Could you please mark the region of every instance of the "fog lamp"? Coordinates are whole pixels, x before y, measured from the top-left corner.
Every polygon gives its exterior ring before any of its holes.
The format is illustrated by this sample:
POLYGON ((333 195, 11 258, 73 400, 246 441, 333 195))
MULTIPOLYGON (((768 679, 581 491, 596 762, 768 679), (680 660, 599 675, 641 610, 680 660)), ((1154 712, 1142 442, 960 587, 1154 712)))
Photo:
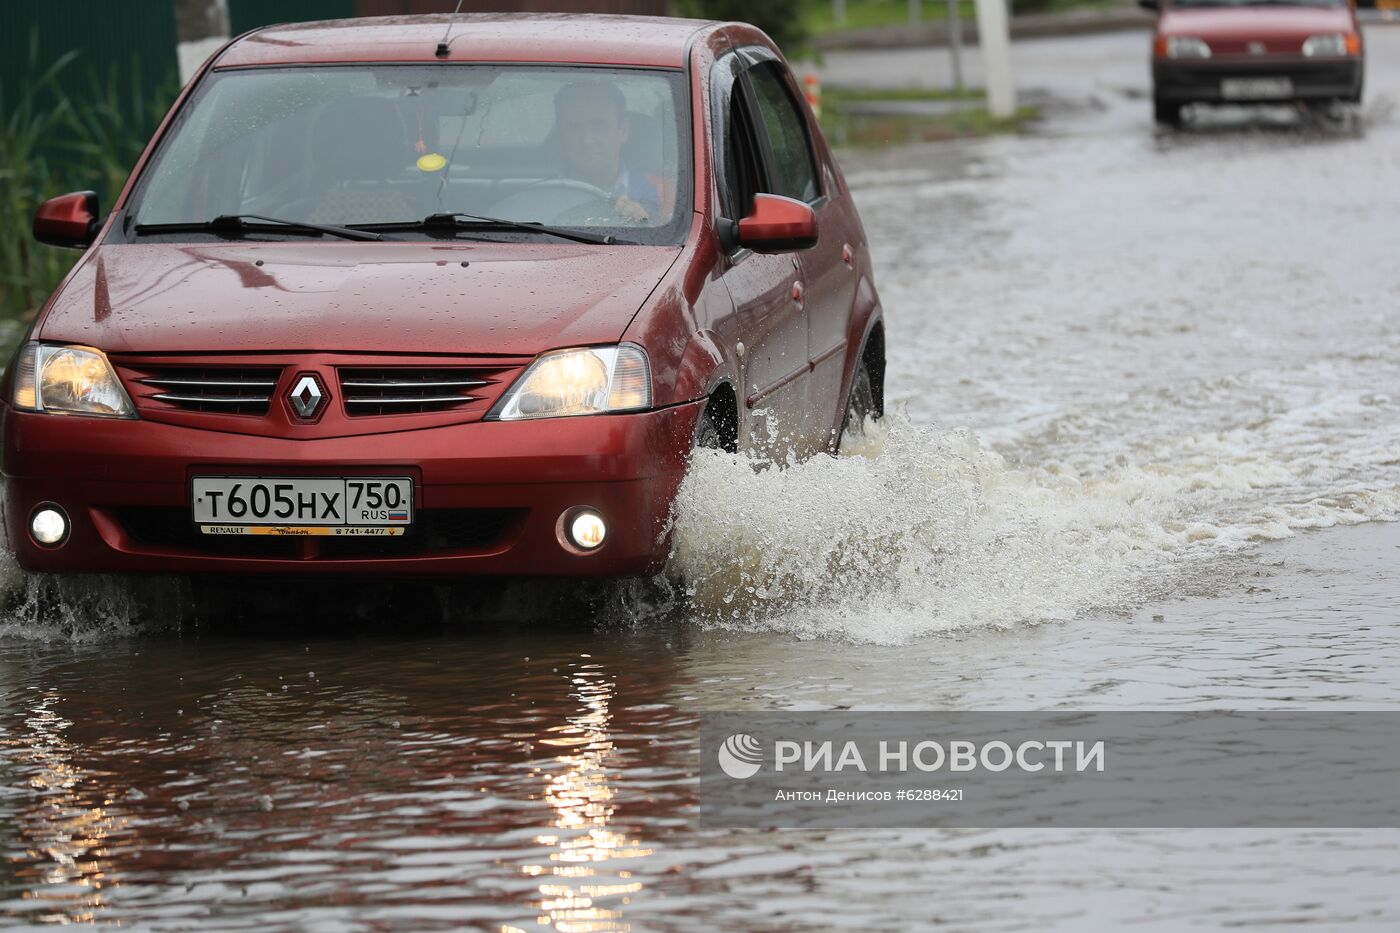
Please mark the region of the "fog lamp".
POLYGON ((595 550, 603 544, 607 531, 606 525, 600 514, 590 510, 579 510, 568 521, 568 536, 573 546, 586 551, 595 550))
POLYGON ((35 510, 31 519, 31 533, 35 541, 47 547, 55 547, 61 545, 66 539, 69 533, 69 521, 63 510, 55 505, 44 505, 35 510))

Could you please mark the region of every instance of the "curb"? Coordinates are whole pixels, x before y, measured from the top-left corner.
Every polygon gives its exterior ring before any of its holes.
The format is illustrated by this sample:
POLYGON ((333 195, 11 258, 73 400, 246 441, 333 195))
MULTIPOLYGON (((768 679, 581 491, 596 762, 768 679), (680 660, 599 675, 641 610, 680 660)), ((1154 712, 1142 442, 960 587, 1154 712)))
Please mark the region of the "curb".
MULTIPOLYGON (((1157 21, 1156 14, 1135 8, 1109 10, 1073 11, 1057 14, 1032 14, 1010 17, 1010 35, 1013 40, 1133 30, 1151 30, 1157 21)), ((912 26, 858 30, 830 34, 810 39, 808 44, 813 48, 822 51, 910 47, 946 44, 948 40, 947 22, 940 20, 912 26)), ((962 21, 962 35, 965 42, 974 43, 978 34, 975 18, 962 21)))

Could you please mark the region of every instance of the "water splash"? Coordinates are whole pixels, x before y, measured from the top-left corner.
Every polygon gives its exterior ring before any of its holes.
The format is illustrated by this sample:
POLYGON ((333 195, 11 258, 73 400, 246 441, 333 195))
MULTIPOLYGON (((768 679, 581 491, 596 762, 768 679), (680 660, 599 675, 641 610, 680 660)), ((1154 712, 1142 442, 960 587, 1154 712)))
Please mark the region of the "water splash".
POLYGON ((871 427, 864 446, 839 458, 823 457, 780 467, 717 453, 699 454, 677 502, 669 576, 707 625, 894 644, 931 633, 971 627, 1067 619, 1086 612, 1121 610, 1172 590, 1173 581, 1206 579, 1211 561, 1298 528, 1400 515, 1400 492, 1381 490, 1360 504, 1354 498, 1290 509, 1256 492, 1276 488, 1291 476, 1290 464, 1254 457, 1226 461, 1206 456, 1142 465, 1124 459, 1087 473, 1059 463, 1015 468, 966 429, 945 433, 895 418, 871 427))
POLYGON ((176 609, 187 601, 187 583, 177 578, 152 577, 142 578, 101 575, 67 576, 25 573, 10 552, 2 552, 0 562, 0 637, 32 641, 94 642, 138 634, 161 627, 180 617, 176 609))

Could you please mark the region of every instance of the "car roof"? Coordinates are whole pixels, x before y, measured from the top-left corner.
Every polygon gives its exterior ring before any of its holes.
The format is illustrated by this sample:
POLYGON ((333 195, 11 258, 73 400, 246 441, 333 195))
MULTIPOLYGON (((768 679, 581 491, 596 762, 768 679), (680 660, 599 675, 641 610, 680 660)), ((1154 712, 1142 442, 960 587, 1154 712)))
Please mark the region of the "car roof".
POLYGON ((703 28, 717 24, 702 20, 663 17, 573 14, 440 14, 432 15, 372 17, 268 26, 247 34, 230 44, 215 63, 215 68, 286 64, 404 61, 509 61, 621 65, 684 68, 689 41, 703 28), (449 56, 440 59, 434 52, 450 23, 449 56))

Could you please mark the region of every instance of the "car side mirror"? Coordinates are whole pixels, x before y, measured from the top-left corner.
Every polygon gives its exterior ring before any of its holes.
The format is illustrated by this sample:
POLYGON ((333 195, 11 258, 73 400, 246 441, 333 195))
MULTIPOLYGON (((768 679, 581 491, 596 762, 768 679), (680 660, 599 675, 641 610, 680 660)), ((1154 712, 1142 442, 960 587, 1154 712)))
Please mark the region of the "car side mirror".
POLYGON ((83 191, 58 196, 41 203, 34 214, 32 230, 35 239, 41 243, 61 247, 86 248, 94 241, 98 228, 98 195, 92 191, 83 191))
POLYGON ((1159 11, 1160 7, 1160 0, 1138 0, 1138 6, 1144 10, 1153 11, 1159 11))
POLYGON ((750 249, 758 253, 780 253, 811 248, 819 241, 816 214, 808 204, 788 197, 761 193, 755 195, 751 213, 734 224, 731 220, 721 226, 721 237, 736 246, 750 249))

